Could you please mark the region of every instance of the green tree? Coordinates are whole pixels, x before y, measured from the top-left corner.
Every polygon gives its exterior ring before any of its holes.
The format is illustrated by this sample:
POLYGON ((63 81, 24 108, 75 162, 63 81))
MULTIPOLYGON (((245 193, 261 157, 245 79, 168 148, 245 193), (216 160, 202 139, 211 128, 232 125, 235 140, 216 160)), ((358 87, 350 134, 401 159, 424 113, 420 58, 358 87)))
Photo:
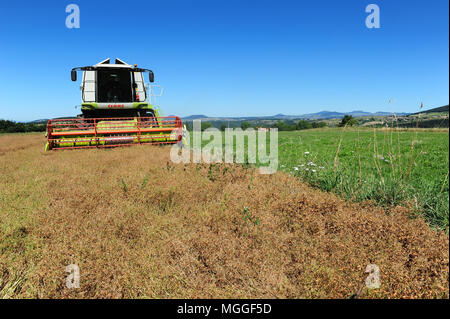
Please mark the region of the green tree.
POLYGON ((296 125, 292 125, 284 122, 285 121, 280 121, 276 123, 271 126, 278 129, 278 131, 292 131, 296 129, 296 125))
POLYGON ((246 130, 246 129, 251 127, 251 124, 250 123, 245 121, 246 122, 242 122, 241 124, 241 128, 242 130, 246 130))
POLYGON ((312 124, 309 122, 305 120, 301 120, 297 123, 296 128, 298 130, 303 130, 312 128, 312 124))
POLYGON ((326 126, 327 126, 326 122, 318 122, 314 121, 312 124, 312 127, 315 128, 322 128, 326 126))
POLYGON ((207 129, 212 127, 212 124, 209 122, 201 122, 201 131, 205 131, 207 129))
POLYGON ((192 131, 192 122, 185 121, 187 122, 183 123, 185 124, 186 128, 188 131, 192 131))
POLYGON ((351 115, 345 115, 344 117, 339 124, 340 127, 351 126, 355 125, 357 122, 357 120, 351 115))

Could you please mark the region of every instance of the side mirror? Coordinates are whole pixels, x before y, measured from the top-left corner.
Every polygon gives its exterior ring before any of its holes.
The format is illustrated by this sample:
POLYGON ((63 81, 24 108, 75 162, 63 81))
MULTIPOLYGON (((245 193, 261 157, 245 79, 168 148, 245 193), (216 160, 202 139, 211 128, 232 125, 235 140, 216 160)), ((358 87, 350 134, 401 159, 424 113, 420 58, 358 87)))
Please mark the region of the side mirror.
POLYGON ((153 71, 150 70, 149 73, 149 80, 152 84, 154 81, 154 75, 153 71))
POLYGON ((71 79, 72 81, 76 81, 77 79, 77 74, 76 70, 72 70, 71 73, 71 79))

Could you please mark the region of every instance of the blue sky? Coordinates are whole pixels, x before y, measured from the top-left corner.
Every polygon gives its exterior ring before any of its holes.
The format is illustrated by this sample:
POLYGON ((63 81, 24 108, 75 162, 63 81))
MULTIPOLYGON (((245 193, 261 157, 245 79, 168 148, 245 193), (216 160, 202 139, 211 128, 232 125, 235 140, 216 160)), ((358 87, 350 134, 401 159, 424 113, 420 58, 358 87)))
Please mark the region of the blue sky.
POLYGON ((338 1, 237 1, 233 0, 185 1, 73 1, 2 1, 0 5, 0 118, 22 121, 79 114, 80 110, 73 108, 81 102, 79 83, 70 82, 70 68, 77 66, 92 65, 106 58, 120 58, 129 63, 154 69, 157 84, 164 86, 164 95, 156 100, 166 115, 173 114, 179 115, 204 114, 211 116, 298 114, 329 110, 346 112, 351 110, 415 112, 423 100, 425 108, 442 106, 449 103, 449 5, 447 0, 409 1, 354 0, 338 1), (381 29, 367 29, 365 6, 376 3, 381 9, 381 29), (81 12, 79 29, 67 29, 65 7, 71 3, 77 4, 81 12))

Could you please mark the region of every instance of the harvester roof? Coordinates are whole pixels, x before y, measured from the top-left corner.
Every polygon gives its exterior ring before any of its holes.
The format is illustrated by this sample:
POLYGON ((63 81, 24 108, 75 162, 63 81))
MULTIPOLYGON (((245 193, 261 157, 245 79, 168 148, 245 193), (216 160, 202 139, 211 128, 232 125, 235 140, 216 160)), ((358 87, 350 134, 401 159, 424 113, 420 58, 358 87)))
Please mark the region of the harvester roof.
POLYGON ((125 62, 117 58, 116 57, 115 64, 111 64, 110 62, 110 58, 108 58, 94 65, 94 67, 105 67, 118 68, 116 67, 123 68, 133 68, 133 65, 128 64, 125 62))
MULTIPOLYGON (((111 62, 110 58, 108 58, 92 66, 76 67, 72 69, 72 72, 77 71, 94 71, 99 69, 110 68, 122 68, 133 69, 134 72, 148 72, 152 73, 152 71, 148 69, 140 68, 137 67, 137 65, 131 65, 117 58, 115 59, 115 63, 113 64, 109 63, 111 62)), ((154 81, 149 81, 152 82, 154 81)))

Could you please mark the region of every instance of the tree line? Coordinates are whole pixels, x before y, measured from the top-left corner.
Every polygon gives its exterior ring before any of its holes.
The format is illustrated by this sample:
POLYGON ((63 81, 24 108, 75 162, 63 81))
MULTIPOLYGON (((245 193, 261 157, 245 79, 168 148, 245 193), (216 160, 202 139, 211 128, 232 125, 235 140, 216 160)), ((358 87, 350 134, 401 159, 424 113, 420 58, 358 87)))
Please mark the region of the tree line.
POLYGON ((279 132, 280 131, 287 131, 304 130, 316 128, 322 128, 327 126, 326 122, 322 122, 314 121, 313 122, 305 120, 301 120, 297 122, 288 122, 280 121, 270 126, 273 128, 277 128, 279 132))
POLYGON ((0 133, 9 133, 24 132, 42 132, 46 130, 46 125, 43 123, 28 123, 16 122, 8 120, 1 120, 0 118, 0 133))
MULTIPOLYGON (((303 130, 315 128, 321 128, 327 126, 326 122, 318 121, 313 121, 301 120, 297 122, 291 121, 279 121, 275 123, 268 125, 257 123, 251 123, 246 121, 239 123, 231 123, 230 128, 234 128, 239 127, 243 130, 250 128, 256 129, 260 127, 269 128, 276 128, 280 131, 288 131, 303 130)), ((201 124, 201 130, 203 131, 211 127, 215 127, 223 131, 229 126, 222 122, 214 123, 214 125, 210 122, 202 121, 201 124)), ((192 122, 188 120, 185 124, 188 130, 192 130, 192 122)))

